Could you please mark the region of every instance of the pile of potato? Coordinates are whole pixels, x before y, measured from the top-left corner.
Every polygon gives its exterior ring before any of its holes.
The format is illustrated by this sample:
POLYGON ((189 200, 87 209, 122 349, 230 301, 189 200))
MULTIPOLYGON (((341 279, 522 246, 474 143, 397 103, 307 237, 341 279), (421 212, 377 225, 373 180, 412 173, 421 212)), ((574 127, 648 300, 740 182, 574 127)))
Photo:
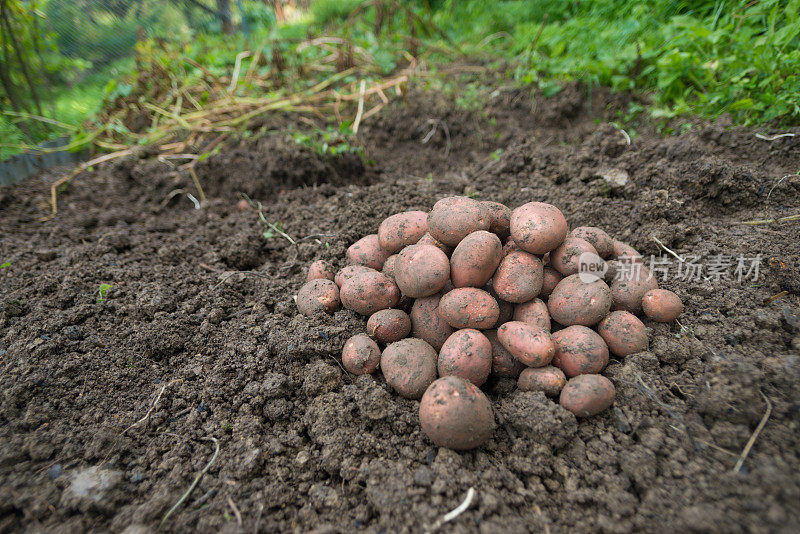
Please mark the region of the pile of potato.
POLYGON ((346 254, 349 265, 337 272, 326 262, 316 261, 309 268, 308 281, 297 294, 297 307, 302 314, 333 313, 341 306, 368 317, 366 334, 355 335, 346 342, 342 354, 343 367, 355 374, 370 374, 380 367, 387 383, 404 398, 421 399, 419 413, 422 429, 435 444, 460 451, 483 445, 493 433, 495 423, 491 403, 479 388, 492 375, 517 379, 519 389, 558 396, 560 405, 580 417, 593 416, 614 404, 614 385, 600 374, 609 361, 609 352, 621 358, 648 348, 647 330, 637 314, 662 322, 673 321, 682 311, 682 302, 674 293, 660 289, 634 248, 613 239, 599 227, 577 227, 570 232, 562 211, 547 203, 531 202, 512 210, 502 204, 463 197, 439 199, 430 212, 410 211, 392 215, 381 223, 377 234, 368 235, 350 246, 346 254), (579 258, 586 252, 603 265, 598 276, 579 274, 579 258))

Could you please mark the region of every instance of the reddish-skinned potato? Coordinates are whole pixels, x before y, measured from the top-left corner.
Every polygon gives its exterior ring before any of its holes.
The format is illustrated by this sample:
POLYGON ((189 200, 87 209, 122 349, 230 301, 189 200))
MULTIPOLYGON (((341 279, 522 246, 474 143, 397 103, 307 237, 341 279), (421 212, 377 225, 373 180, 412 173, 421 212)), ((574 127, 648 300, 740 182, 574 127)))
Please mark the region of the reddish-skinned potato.
POLYGON ((463 287, 483 287, 492 277, 502 258, 502 244, 497 235, 487 231, 479 230, 468 235, 455 247, 450 259, 450 277, 453 284, 456 288, 463 287))
POLYGON ((506 243, 503 248, 503 257, 507 256, 508 254, 512 252, 521 250, 512 239, 508 239, 506 243))
POLYGON ((392 253, 380 247, 377 234, 370 234, 360 239, 348 248, 346 252, 346 257, 351 264, 364 265, 380 272, 385 261, 392 253))
POLYGON ((394 263, 394 277, 402 293, 413 298, 422 298, 433 295, 441 290, 450 278, 450 263, 446 255, 439 249, 430 245, 411 245, 403 249, 394 263))
POLYGON ((315 260, 309 267, 307 278, 307 282, 316 279, 326 279, 334 281, 336 272, 330 264, 323 260, 315 260))
POLYGON ((395 263, 399 255, 397 254, 393 254, 387 258, 381 270, 382 273, 393 278, 395 277, 394 271, 395 267, 395 263))
POLYGON ((438 313, 438 308, 441 296, 437 295, 415 300, 412 307, 410 315, 412 326, 412 337, 422 339, 432 346, 437 351, 439 351, 448 337, 455 331, 438 313))
POLYGON ((515 306, 514 311, 513 320, 523 322, 546 332, 550 332, 552 327, 551 320, 547 306, 542 300, 536 298, 526 302, 515 306))
POLYGON ((531 202, 519 207, 513 211, 510 221, 510 233, 515 242, 521 249, 533 254, 541 255, 557 248, 564 240, 568 231, 567 222, 563 214, 559 209, 552 205, 540 202, 531 202))
POLYGON ((457 329, 465 328, 482 329, 492 328, 497 322, 499 317, 499 305, 489 293, 478 288, 466 287, 454 289, 443 296, 439 303, 438 312, 441 318, 451 326, 457 329))
POLYGON ((404 247, 418 242, 423 235, 427 233, 427 213, 422 211, 407 211, 390 216, 381 223, 378 230, 378 236, 379 244, 382 249, 392 253, 396 253, 404 247))
POLYGON ((360 265, 348 265, 337 272, 334 279, 338 287, 341 288, 345 281, 359 274, 366 272, 377 272, 376 270, 366 266, 360 265))
POLYGON ((597 414, 609 408, 614 403, 615 389, 611 381, 601 375, 594 374, 578 375, 567 381, 560 394, 559 403, 562 407, 579 417, 589 417, 597 414))
POLYGON ((367 322, 367 332, 370 337, 384 344, 389 344, 400 340, 407 337, 411 330, 411 319, 407 313, 399 309, 384 309, 376 312, 370 316, 367 322))
POLYGON ((611 291, 605 282, 597 278, 585 283, 577 273, 561 280, 553 290, 548 300, 548 307, 552 320, 564 326, 576 325, 591 326, 595 324, 608 314, 612 303, 611 291))
POLYGON ((654 289, 647 292, 644 296, 642 302, 642 307, 646 316, 655 321, 664 323, 674 321, 683 311, 683 305, 680 297, 672 291, 661 289, 654 289))
POLYGON ((434 238, 430 233, 426 233, 416 244, 421 245, 431 245, 437 247, 449 257, 452 252, 452 248, 442 243, 434 238))
POLYGON ((325 313, 332 314, 339 309, 340 301, 340 294, 338 286, 330 280, 326 279, 314 279, 303 285, 299 291, 296 300, 297 307, 301 314, 309 316, 321 313, 325 313))
POLYGON ((566 383, 567 379, 563 371, 560 369, 551 365, 537 368, 528 367, 523 370, 519 376, 517 384, 519 389, 523 391, 542 391, 548 396, 556 396, 559 394, 566 383))
POLYGON ((437 359, 436 351, 424 341, 416 338, 407 338, 386 346, 381 357, 380 366, 386 382, 401 396, 411 399, 420 399, 428 387, 437 377, 436 363, 437 359))
POLYGON ((608 259, 612 257, 614 253, 614 241, 606 231, 596 227, 582 226, 574 229, 570 232, 570 236, 584 239, 594 247, 598 255, 604 259, 608 259))
POLYGON ((497 376, 507 378, 517 378, 526 367, 523 363, 518 360, 498 341, 496 329, 483 331, 483 333, 491 343, 492 353, 492 368, 491 373, 497 376))
POLYGON ((590 254, 596 257, 595 261, 601 261, 594 247, 587 241, 581 238, 573 237, 567 237, 561 245, 550 253, 550 265, 564 276, 568 276, 579 272, 579 261, 583 254, 590 254))
POLYGON ((422 429, 432 442, 438 446, 458 450, 467 450, 479 447, 488 441, 494 432, 495 424, 494 415, 491 404, 481 390, 469 381, 455 376, 446 376, 435 381, 424 394, 420 403, 419 416, 422 429))
POLYGON ((617 356, 622 357, 644 351, 648 348, 648 339, 646 326, 634 315, 626 311, 613 311, 598 324, 597 331, 603 339, 611 352, 617 356))
POLYGON ((366 272, 357 275, 345 281, 340 292, 341 303, 347 308, 362 315, 369 316, 377 311, 395 306, 400 298, 400 291, 394 280, 382 273, 376 272, 366 272))
POLYGON ((628 244, 614 239, 613 244, 613 251, 612 258, 618 260, 624 260, 626 259, 631 262, 638 263, 642 263, 642 258, 641 254, 628 244))
POLYGON ((492 280, 494 290, 500 299, 513 303, 520 303, 527 302, 536 297, 541 290, 543 279, 543 266, 541 260, 536 256, 523 251, 514 251, 507 254, 500 263, 492 280))
POLYGON ((657 280, 643 264, 626 261, 622 261, 616 276, 611 284, 610 289, 613 301, 611 309, 628 311, 634 314, 640 314, 642 310, 642 301, 645 294, 650 291, 658 288, 657 280))
POLYGON ((519 321, 511 321, 500 326, 497 331, 498 340, 517 360, 530 367, 541 367, 550 363, 555 353, 555 344, 551 338, 550 333, 519 321))
POLYGON ((551 267, 547 266, 543 270, 543 276, 542 287, 538 296, 542 299, 548 299, 553 290, 556 286, 564 277, 558 271, 551 267))
POLYGON ((483 201, 483 204, 488 214, 490 222, 489 231, 497 235, 503 242, 510 236, 510 219, 512 210, 506 206, 500 203, 491 201, 483 201))
POLYGON ((566 376, 573 377, 582 374, 596 374, 601 372, 607 364, 609 359, 609 350, 603 338, 596 332, 587 327, 579 325, 572 325, 561 330, 551 335, 556 345, 556 351, 551 364, 562 370, 566 376))
POLYGON ((492 369, 492 348, 491 343, 485 335, 477 330, 471 329, 463 329, 455 332, 446 340, 440 351, 437 363, 439 377, 453 375, 468 380, 477 386, 481 386, 487 379, 492 369))
POLYGON ((370 374, 376 370, 380 362, 381 354, 379 347, 374 341, 364 334, 358 334, 346 340, 342 353, 342 361, 343 365, 348 372, 358 375, 365 374, 370 374))
POLYGON ((463 196, 461 197, 447 197, 436 202, 428 215, 428 231, 433 238, 450 247, 455 247, 470 233, 480 230, 489 230, 491 221, 489 214, 484 204, 476 200, 463 196))

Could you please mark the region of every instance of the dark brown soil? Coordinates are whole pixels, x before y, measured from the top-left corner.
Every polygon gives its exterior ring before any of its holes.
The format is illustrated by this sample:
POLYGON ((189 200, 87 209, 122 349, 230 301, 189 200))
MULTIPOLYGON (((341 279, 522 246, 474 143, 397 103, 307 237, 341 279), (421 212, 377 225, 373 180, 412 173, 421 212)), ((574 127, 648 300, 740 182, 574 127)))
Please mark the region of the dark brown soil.
POLYGON ((646 129, 630 145, 608 121, 624 102, 594 91, 591 110, 582 90, 571 86, 549 101, 503 90, 487 102, 485 117, 462 112, 449 99, 416 93, 364 126, 360 134, 374 167, 354 157, 327 161, 278 132, 228 148, 199 165, 198 175, 210 200, 198 211, 178 188, 198 196, 189 177, 142 153, 79 178, 61 194, 59 217, 43 224, 51 174, 0 191, 0 263, 12 263, 0 271, 0 531, 58 532, 154 530, 214 455, 216 438, 220 452, 190 495, 164 523, 164 530, 186 532, 291 532, 322 531, 419 532, 460 503, 471 486, 477 491, 473 505, 442 532, 796 532, 800 521, 800 336, 800 221, 746 226, 741 221, 793 215, 799 207, 800 136, 764 142, 755 130, 699 123, 683 135, 665 138, 646 129), (515 206, 535 199, 561 206, 572 225, 598 225, 647 254, 660 254, 653 235, 680 255, 734 256, 730 279, 677 280, 675 261, 664 286, 679 293, 687 308, 678 325, 652 324, 651 350, 612 363, 605 373, 617 386, 616 406, 598 416, 580 421, 540 394, 514 392, 514 384, 502 380, 485 385, 501 424, 488 446, 463 455, 434 447, 420 431, 416 403, 393 395, 379 375, 357 378, 342 372, 338 360, 344 339, 365 328, 365 320, 345 310, 328 319, 298 316, 292 298, 305 278, 304 266, 317 257, 341 265, 346 247, 395 211, 430 208, 440 196, 469 193, 515 206), (236 209, 240 191, 263 203, 263 214, 295 239, 314 234, 332 234, 301 242, 297 250, 279 235, 265 240, 257 211, 236 209), (761 255, 761 275, 738 282, 733 276, 736 257, 761 255), (739 473, 732 468, 767 409, 768 398, 773 411, 739 473), (450 147, 441 126, 426 145, 419 142, 438 119, 449 127, 450 147), (626 171, 627 185, 608 185, 608 170, 626 171), (100 284, 112 285, 99 303, 100 284))

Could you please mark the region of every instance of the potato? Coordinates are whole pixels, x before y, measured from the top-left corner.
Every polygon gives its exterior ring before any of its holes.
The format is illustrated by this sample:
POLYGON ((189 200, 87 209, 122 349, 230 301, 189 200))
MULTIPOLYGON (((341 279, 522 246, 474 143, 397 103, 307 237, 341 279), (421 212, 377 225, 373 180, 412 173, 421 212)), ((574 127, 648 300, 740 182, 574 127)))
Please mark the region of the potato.
POLYGON ((561 391, 559 403, 562 407, 579 417, 587 417, 595 415, 610 407, 614 403, 615 389, 611 381, 602 375, 592 374, 584 374, 570 379, 561 391))
POLYGON ((400 252, 397 259, 394 263, 394 273, 396 282, 403 294, 413 298, 423 298, 434 294, 440 291, 450 278, 450 264, 446 255, 439 249, 430 245, 413 245, 405 248, 400 252))
POLYGON ((620 260, 624 258, 628 258, 635 263, 641 263, 642 259, 641 254, 630 246, 620 241, 614 240, 613 243, 613 252, 612 257, 615 259, 620 260))
POLYGON ((551 328, 551 321, 547 305, 541 300, 537 298, 515 306, 513 320, 523 322, 542 330, 550 332, 551 328))
POLYGON ((512 239, 508 239, 506 243, 503 248, 503 257, 507 256, 510 253, 514 251, 519 251, 521 250, 512 239))
POLYGON ((421 245, 430 245, 435 246, 441 250, 449 257, 452 252, 452 248, 442 243, 434 238, 430 233, 426 233, 416 244, 421 245))
POLYGON ((411 330, 411 319, 407 313, 399 309, 384 309, 376 312, 370 316, 367 322, 367 332, 370 337, 384 344, 389 344, 400 340, 407 337, 411 330))
POLYGON ((614 240, 603 230, 596 227, 582 226, 574 229, 570 232, 570 236, 583 239, 590 243, 595 249, 597 253, 601 258, 606 259, 612 258, 614 251, 614 240))
POLYGON ((608 314, 612 303, 611 291, 604 281, 597 279, 587 282, 583 282, 578 274, 573 274, 561 280, 553 290, 548 300, 548 309, 553 320, 565 326, 576 325, 590 326, 595 324, 608 314))
POLYGON ((542 287, 538 296, 542 299, 548 299, 556 285, 564 278, 558 271, 551 267, 547 266, 543 270, 543 276, 542 287))
POLYGON ((437 351, 439 351, 448 337, 454 332, 453 328, 438 314, 438 307, 440 302, 441 296, 437 295, 415 300, 412 307, 410 315, 412 326, 412 337, 422 339, 431 345, 437 351))
POLYGON ((541 290, 543 279, 543 265, 539 258, 523 251, 515 251, 509 253, 502 259, 492 280, 493 287, 499 298, 512 303, 521 303, 529 301, 537 296, 541 290))
POLYGON ((413 399, 420 399, 427 388, 437 377, 436 365, 437 357, 436 351, 424 341, 416 338, 407 338, 388 345, 382 354, 380 364, 382 372, 386 381, 397 393, 406 398, 413 399))
POLYGON ((681 299, 672 291, 660 289, 655 289, 647 292, 644 296, 642 302, 642 307, 646 316, 657 322, 670 322, 678 317, 683 312, 683 305, 681 299))
POLYGON ((492 355, 492 374, 505 378, 517 378, 526 366, 514 357, 499 341, 497 337, 497 330, 493 329, 482 332, 491 343, 492 355))
POLYGON ((561 330, 551 335, 557 347, 551 364, 562 370, 566 376, 573 377, 582 374, 596 374, 601 372, 607 364, 609 359, 609 350, 603 338, 596 332, 584 326, 578 325, 572 325, 561 330))
POLYGON ((550 253, 550 265, 563 275, 567 276, 578 273, 580 267, 579 262, 583 254, 589 254, 593 255, 595 261, 601 261, 594 247, 587 241, 583 239, 575 237, 567 237, 560 246, 550 253))
POLYGON ((337 272, 334 279, 338 287, 341 288, 345 281, 349 279, 358 274, 366 272, 379 272, 367 266, 359 265, 348 265, 337 272))
POLYGON ((620 263, 620 267, 617 274, 610 287, 612 298, 612 310, 624 310, 639 315, 642 311, 642 299, 647 292, 658 288, 657 280, 643 264, 626 261, 620 263))
POLYGON ((492 350, 490 341, 479 330, 469 329, 463 329, 455 332, 446 340, 439 353, 437 368, 439 376, 455 375, 470 381, 480 387, 487 379, 491 370, 492 360, 492 350))
POLYGON ((385 261, 392 253, 380 247, 377 234, 370 234, 358 240, 347 249, 346 254, 348 261, 352 264, 363 265, 379 271, 382 267, 385 261))
POLYGON ((612 353, 620 357, 644 351, 648 348, 647 330, 644 324, 634 315, 626 311, 614 311, 599 323, 597 330, 612 353))
POLYGON ((372 339, 363 334, 358 334, 348 339, 345 344, 342 351, 342 364, 348 372, 358 375, 365 374, 370 374, 376 370, 380 362, 381 354, 379 347, 372 339))
POLYGON ((490 328, 497 323, 499 316, 499 306, 493 297, 487 292, 477 288, 466 287, 464 288, 457 288, 444 295, 439 303, 438 312, 441 318, 454 328, 459 329, 463 328, 486 329, 490 328))
POLYGON ((469 234, 455 247, 450 259, 450 278, 456 288, 463 287, 482 287, 491 279, 502 258, 502 245, 499 238, 495 234, 481 230, 469 234))
POLYGON ((393 254, 387 258, 381 270, 382 273, 393 278, 395 277, 394 270, 395 272, 395 263, 399 256, 398 254, 393 254))
POLYGON ((447 376, 438 379, 424 392, 419 409, 419 415, 421 426, 425 434, 438 446, 458 450, 468 450, 481 446, 491 438, 495 427, 494 415, 490 402, 480 389, 470 382, 456 376, 447 376))
POLYGON ((510 221, 510 233, 515 242, 521 249, 533 254, 541 255, 557 248, 564 240, 568 231, 567 222, 563 214, 559 209, 552 205, 540 202, 531 202, 514 209, 510 221))
POLYGON ((448 246, 455 247, 466 235, 479 230, 489 230, 491 221, 489 214, 482 203, 470 198, 461 196, 444 198, 435 203, 428 216, 428 231, 435 239, 448 246))
POLYGON ((555 396, 559 394, 566 383, 567 379, 563 371, 560 369, 551 365, 537 368, 526 367, 519 376, 518 381, 518 389, 525 391, 541 391, 550 396, 555 396))
POLYGON ((346 280, 342 286, 340 293, 342 303, 346 308, 362 315, 368 316, 379 310, 390 308, 397 304, 400 297, 400 291, 394 280, 382 273, 376 272, 365 272, 346 280))
POLYGON ((550 363, 555 352, 555 345, 549 333, 525 323, 517 321, 511 321, 500 326, 497 331, 498 340, 517 360, 530 367, 541 367, 550 363))
POLYGON ((428 213, 421 211, 407 211, 390 216, 381 223, 378 230, 378 237, 380 248, 394 254, 406 246, 417 243, 423 235, 427 233, 427 221, 428 213))
POLYGON ((335 272, 330 264, 323 260, 315 260, 309 267, 307 278, 307 282, 316 279, 327 279, 333 281, 335 278, 335 272))
POLYGON ((490 201, 483 201, 482 203, 487 211, 490 222, 489 231, 497 235, 503 242, 510 236, 510 223, 511 209, 501 203, 490 201))
POLYGON ((314 279, 302 286, 298 293, 296 300, 296 304, 298 309, 301 314, 308 316, 314 315, 323 312, 332 314, 339 309, 340 299, 340 294, 338 286, 333 282, 327 279, 314 279))

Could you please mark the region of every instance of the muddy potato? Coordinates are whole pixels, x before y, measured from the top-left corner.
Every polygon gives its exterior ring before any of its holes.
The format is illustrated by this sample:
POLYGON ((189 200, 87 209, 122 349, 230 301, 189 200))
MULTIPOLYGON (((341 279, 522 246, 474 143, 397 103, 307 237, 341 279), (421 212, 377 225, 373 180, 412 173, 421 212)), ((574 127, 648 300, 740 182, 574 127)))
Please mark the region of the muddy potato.
POLYGON ((609 350, 603 338, 596 332, 587 327, 579 325, 572 325, 552 334, 556 349, 552 364, 562 370, 566 376, 573 377, 582 374, 596 374, 601 372, 607 364, 609 359, 609 350))
POLYGON ((381 270, 382 273, 393 278, 395 277, 394 272, 395 267, 395 263, 399 255, 397 254, 393 254, 387 258, 381 270))
POLYGON ((412 330, 411 335, 415 338, 423 339, 425 341, 438 351, 441 349, 444 343, 455 330, 438 314, 438 308, 441 296, 437 295, 432 296, 415 300, 412 307, 410 315, 412 326, 412 330))
POLYGON ((488 230, 490 226, 490 218, 485 206, 479 201, 466 197, 446 197, 435 203, 428 216, 428 231, 433 238, 450 247, 454 247, 470 233, 480 230, 488 230))
POLYGON ((416 244, 421 245, 431 245, 437 247, 449 257, 452 252, 452 248, 442 243, 434 238, 430 233, 426 233, 416 244))
POLYGON ((620 260, 626 259, 629 261, 636 263, 641 263, 642 257, 640 253, 630 246, 620 241, 614 239, 613 244, 613 251, 612 255, 613 259, 620 260))
POLYGON ((526 367, 521 373, 518 378, 518 389, 525 391, 541 391, 550 396, 557 396, 565 385, 567 380, 564 372, 560 369, 551 365, 537 368, 526 367))
POLYGON ((655 289, 647 292, 644 296, 642 302, 642 307, 646 316, 655 321, 660 322, 670 322, 678 317, 683 312, 683 305, 681 299, 672 291, 661 289, 655 289))
POLYGON ((577 325, 590 326, 595 324, 608 314, 612 303, 611 291, 604 281, 597 279, 587 282, 582 281, 579 274, 573 274, 561 280, 553 290, 548 300, 548 307, 552 320, 565 326, 577 325))
POLYGON ((621 262, 618 272, 610 287, 612 298, 612 310, 624 310, 639 315, 642 311, 642 301, 645 294, 650 291, 658 288, 657 280, 645 266, 637 263, 621 262))
POLYGON ((541 290, 544 272, 541 260, 537 257, 523 251, 514 251, 506 255, 500 263, 492 280, 493 287, 499 298, 512 303, 521 303, 529 301, 537 296, 541 290))
POLYGON ((497 235, 503 242, 510 236, 510 217, 512 212, 510 208, 501 203, 490 201, 483 201, 483 204, 488 214, 490 222, 489 231, 497 235))
POLYGON ((367 322, 367 332, 370 337, 384 344, 389 344, 400 340, 407 337, 411 330, 411 319, 407 313, 399 309, 384 309, 376 312, 370 316, 367 322))
POLYGON ((538 296, 542 299, 548 299, 553 290, 556 286, 564 277, 558 271, 551 267, 547 266, 543 270, 543 276, 542 287, 538 296))
POLYGON ((492 368, 491 373, 497 376, 505 378, 517 378, 526 367, 525 365, 514 357, 500 342, 497 336, 497 330, 493 329, 482 332, 491 343, 492 355, 492 368))
POLYGON ((357 275, 345 281, 340 292, 341 303, 347 308, 362 315, 368 316, 379 310, 390 308, 396 305, 400 297, 400 291, 394 280, 382 273, 376 272, 366 272, 357 275))
POLYGON ((413 245, 403 249, 394 263, 394 277, 402 293, 413 298, 422 298, 433 295, 441 290, 450 278, 450 264, 446 255, 439 249, 430 245, 413 245))
POLYGON ((560 395, 559 404, 564 408, 579 417, 587 417, 595 415, 610 407, 614 403, 615 389, 611 381, 602 375, 592 374, 584 374, 570 379, 563 388, 560 395))
POLYGON ((453 284, 456 288, 463 287, 482 287, 491 279, 502 258, 502 245, 499 238, 495 234, 481 230, 469 234, 455 247, 450 259, 450 277, 453 284))
POLYGON ((612 257, 614 252, 614 241, 606 231, 596 227, 582 226, 574 229, 570 232, 570 236, 583 239, 590 243, 595 249, 598 255, 604 259, 608 259, 612 257))
POLYGON ((309 267, 307 278, 307 282, 316 279, 326 279, 334 281, 335 277, 335 272, 332 266, 327 262, 323 260, 315 260, 309 267))
POLYGON ((507 256, 510 253, 515 251, 519 251, 521 250, 512 239, 508 239, 506 243, 503 248, 503 252, 502 253, 503 257, 507 256))
POLYGON ((500 326, 497 331, 498 340, 517 360, 530 367, 541 367, 550 363, 555 353, 555 345, 549 333, 523 322, 511 321, 500 326))
POLYGON ((334 279, 338 287, 341 288, 345 281, 353 277, 358 274, 366 272, 379 272, 367 266, 359 265, 348 265, 337 272, 334 279))
POLYGON ((437 361, 436 351, 424 341, 416 338, 407 338, 388 345, 381 356, 380 364, 382 372, 386 381, 397 393, 406 398, 413 399, 420 399, 428 387, 437 377, 436 365, 437 361))
POLYGON ((440 351, 437 363, 439 377, 453 375, 468 380, 479 387, 485 383, 490 373, 492 365, 492 348, 491 343, 485 335, 477 330, 471 329, 463 329, 455 332, 446 340, 440 351))
POLYGON ((536 298, 527 302, 515 305, 514 311, 513 320, 523 322, 547 332, 551 332, 551 320, 547 306, 542 300, 536 298))
POLYGON ((378 238, 380 247, 385 250, 391 253, 395 253, 402 249, 403 247, 417 243, 423 235, 427 234, 427 213, 422 211, 407 211, 390 216, 381 223, 378 230, 378 238))
POLYGON ((384 249, 380 246, 377 234, 370 234, 358 240, 347 249, 346 254, 348 261, 352 264, 363 265, 371 268, 380 271, 385 261, 392 253, 384 249))
POLYGON ((510 221, 510 233, 515 242, 521 249, 533 254, 541 255, 557 248, 564 240, 568 231, 567 222, 563 214, 559 209, 552 205, 540 202, 531 202, 519 207, 513 211, 510 221))
POLYGON ((490 402, 480 389, 470 382, 455 376, 447 376, 437 379, 425 392, 420 403, 419 414, 421 426, 426 435, 438 446, 458 450, 467 450, 481 446, 492 437, 495 426, 494 414, 490 402))
POLYGON ((622 357, 647 350, 648 345, 647 329, 644 324, 634 315, 626 311, 613 311, 598 324, 597 331, 613 354, 622 357))
POLYGON ((492 328, 497 323, 499 316, 499 305, 489 293, 478 288, 466 287, 454 289, 443 296, 439 303, 438 312, 441 318, 451 326, 457 329, 465 328, 484 329, 492 328))
POLYGON ((296 304, 300 313, 304 315, 309 316, 323 312, 325 313, 332 314, 339 309, 340 301, 340 292, 338 286, 330 280, 326 279, 314 279, 303 285, 299 291, 296 300, 296 304))
POLYGON ((583 254, 590 254, 596 257, 594 261, 599 262, 601 261, 594 247, 587 241, 583 239, 575 237, 567 237, 560 246, 550 253, 550 265, 564 276, 568 276, 579 272, 579 263, 580 259, 583 254))
POLYGON ((372 339, 363 334, 357 334, 346 341, 342 351, 342 361, 343 365, 348 372, 358 375, 365 374, 370 374, 376 370, 380 362, 381 354, 379 347, 372 339))

